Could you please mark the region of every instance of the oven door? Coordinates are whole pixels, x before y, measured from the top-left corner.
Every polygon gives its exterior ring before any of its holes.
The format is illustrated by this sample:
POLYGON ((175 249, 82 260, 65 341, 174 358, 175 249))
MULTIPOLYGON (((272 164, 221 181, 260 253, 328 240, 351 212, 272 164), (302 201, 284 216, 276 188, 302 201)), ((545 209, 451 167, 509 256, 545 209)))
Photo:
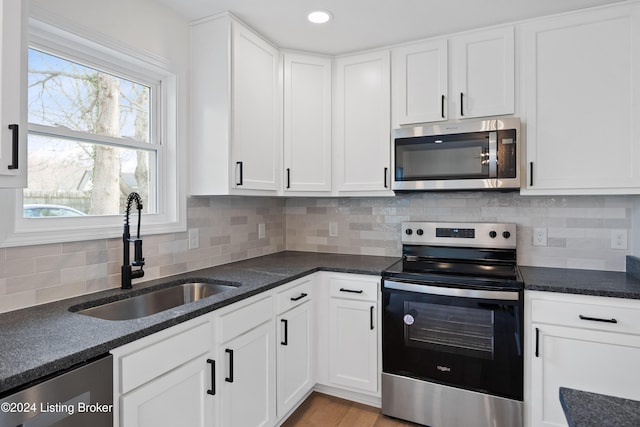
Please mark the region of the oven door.
POLYGON ((383 372, 420 379, 521 401, 523 392, 522 320, 523 306, 523 295, 521 290, 498 290, 459 288, 449 284, 422 284, 384 280, 382 292, 383 302, 383 372))

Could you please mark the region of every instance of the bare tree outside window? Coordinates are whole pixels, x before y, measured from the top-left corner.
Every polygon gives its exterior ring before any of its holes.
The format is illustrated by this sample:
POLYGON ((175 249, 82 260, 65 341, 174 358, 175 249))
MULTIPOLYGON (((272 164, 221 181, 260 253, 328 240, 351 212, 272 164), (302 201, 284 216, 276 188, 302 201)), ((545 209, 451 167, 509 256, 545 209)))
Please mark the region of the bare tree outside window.
MULTIPOLYGON (((24 190, 24 205, 47 204, 67 206, 91 215, 111 215, 123 213, 125 196, 132 191, 138 191, 146 201, 157 177, 150 175, 150 166, 156 162, 156 151, 150 142, 150 87, 103 71, 33 49, 29 50, 29 120, 30 128, 28 146, 29 161, 28 188, 24 190)), ((145 202, 145 212, 154 212, 155 206, 145 202)))

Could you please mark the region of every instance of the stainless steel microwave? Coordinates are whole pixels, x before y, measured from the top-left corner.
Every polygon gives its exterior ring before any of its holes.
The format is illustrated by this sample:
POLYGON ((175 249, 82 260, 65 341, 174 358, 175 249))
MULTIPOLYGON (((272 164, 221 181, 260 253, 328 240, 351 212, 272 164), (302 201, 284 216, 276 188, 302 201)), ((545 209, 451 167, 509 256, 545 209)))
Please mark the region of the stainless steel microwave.
POLYGON ((522 149, 520 134, 520 120, 516 118, 505 118, 488 120, 432 125, 404 127, 393 131, 393 168, 392 189, 396 191, 425 190, 457 190, 488 189, 502 190, 520 188, 520 153, 522 149))

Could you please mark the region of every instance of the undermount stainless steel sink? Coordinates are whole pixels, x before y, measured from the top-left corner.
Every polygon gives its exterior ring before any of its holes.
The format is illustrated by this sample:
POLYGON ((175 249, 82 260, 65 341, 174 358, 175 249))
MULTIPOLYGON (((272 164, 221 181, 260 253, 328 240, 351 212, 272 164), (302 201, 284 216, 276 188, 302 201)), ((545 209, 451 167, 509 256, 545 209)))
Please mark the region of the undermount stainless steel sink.
POLYGON ((127 320, 136 319, 154 314, 192 302, 214 295, 235 289, 240 285, 234 283, 217 281, 207 282, 200 280, 193 280, 169 287, 165 287, 136 296, 80 310, 76 313, 107 320, 127 320))

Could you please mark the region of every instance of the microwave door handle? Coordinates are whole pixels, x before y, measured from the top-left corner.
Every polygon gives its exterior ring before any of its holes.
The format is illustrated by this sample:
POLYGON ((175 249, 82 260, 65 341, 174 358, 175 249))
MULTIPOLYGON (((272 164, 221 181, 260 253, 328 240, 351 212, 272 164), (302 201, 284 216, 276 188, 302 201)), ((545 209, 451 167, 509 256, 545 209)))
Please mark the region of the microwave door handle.
POLYGON ((489 178, 497 178, 497 131, 489 132, 489 178))

